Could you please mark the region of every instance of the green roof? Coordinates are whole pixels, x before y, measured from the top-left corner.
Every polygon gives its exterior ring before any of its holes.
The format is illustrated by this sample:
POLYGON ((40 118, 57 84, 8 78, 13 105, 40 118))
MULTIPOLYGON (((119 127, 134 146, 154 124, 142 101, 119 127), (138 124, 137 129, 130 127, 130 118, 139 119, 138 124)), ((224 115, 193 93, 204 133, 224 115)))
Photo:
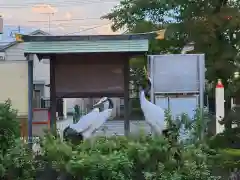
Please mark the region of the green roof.
POLYGON ((98 52, 96 53, 107 52, 148 52, 148 43, 149 35, 141 34, 139 35, 105 35, 83 36, 22 36, 25 43, 25 53, 45 54, 52 53, 91 53, 98 52))

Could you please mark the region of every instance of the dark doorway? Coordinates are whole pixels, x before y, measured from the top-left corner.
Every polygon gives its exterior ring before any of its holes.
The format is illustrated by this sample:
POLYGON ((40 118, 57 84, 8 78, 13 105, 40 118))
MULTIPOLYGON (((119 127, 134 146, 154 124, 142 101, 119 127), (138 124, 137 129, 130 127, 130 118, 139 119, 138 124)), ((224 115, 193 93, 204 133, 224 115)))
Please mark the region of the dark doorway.
POLYGON ((59 117, 63 117, 64 116, 63 111, 63 100, 64 99, 60 98, 58 99, 57 100, 57 107, 56 107, 58 114, 59 117))

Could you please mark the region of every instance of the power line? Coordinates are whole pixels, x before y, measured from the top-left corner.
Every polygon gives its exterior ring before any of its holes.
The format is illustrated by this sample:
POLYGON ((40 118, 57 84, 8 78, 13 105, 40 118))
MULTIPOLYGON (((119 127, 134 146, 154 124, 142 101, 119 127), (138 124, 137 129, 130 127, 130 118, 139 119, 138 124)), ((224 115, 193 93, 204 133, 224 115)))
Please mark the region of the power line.
MULTIPOLYGON (((50 25, 57 27, 55 26, 68 27, 75 27, 73 26, 80 27, 86 27, 99 26, 104 24, 100 23, 97 23, 99 24, 52 24, 50 25)), ((41 24, 44 26, 45 25, 49 25, 47 24, 41 24)))
MULTIPOLYGON (((103 3, 116 3, 120 1, 116 0, 100 0, 98 1, 94 1, 78 2, 74 2, 70 3, 66 2, 62 2, 56 3, 57 4, 50 2, 51 3, 47 3, 54 8, 66 7, 75 6, 80 6, 96 4, 103 3)), ((34 4, 30 4, 24 3, 26 4, 22 3, 24 4, 0 4, 0 9, 12 9, 27 8, 32 7, 37 4, 36 3, 34 4)))
POLYGON ((108 24, 100 25, 90 28, 87 28, 76 32, 64 34, 67 35, 73 35, 74 34, 83 32, 91 30, 96 29, 100 27, 106 26, 112 23, 106 23, 108 24))
MULTIPOLYGON (((76 25, 69 24, 67 25, 61 25, 51 24, 51 28, 94 28, 92 27, 107 25, 105 24, 99 24, 85 25, 80 25, 82 24, 76 25)), ((39 27, 45 28, 48 27, 48 24, 43 24, 45 25, 39 27)))
MULTIPOLYGON (((66 22, 71 21, 76 21, 91 20, 100 20, 99 16, 97 19, 97 17, 95 18, 80 18, 66 19, 52 19, 51 22, 65 22, 68 21, 66 22)), ((34 20, 36 21, 32 20, 34 21, 26 21, 32 23, 37 23, 35 22, 40 23, 44 23, 49 21, 45 20, 34 20)))
MULTIPOLYGON (((60 4, 58 3, 67 4, 76 4, 77 2, 77 4, 81 3, 79 4, 86 3, 91 3, 106 2, 103 0, 84 0, 80 2, 75 0, 70 0, 66 1, 60 0, 56 1, 56 0, 54 1, 36 1, 30 2, 32 1, 28 2, 30 1, 26 2, 26 1, 22 3, 3 3, 5 4, 0 3, 0 5, 5 6, 5 5, 14 6, 30 5, 43 4, 60 4)), ((112 0, 105 0, 108 1, 114 1, 112 0)))

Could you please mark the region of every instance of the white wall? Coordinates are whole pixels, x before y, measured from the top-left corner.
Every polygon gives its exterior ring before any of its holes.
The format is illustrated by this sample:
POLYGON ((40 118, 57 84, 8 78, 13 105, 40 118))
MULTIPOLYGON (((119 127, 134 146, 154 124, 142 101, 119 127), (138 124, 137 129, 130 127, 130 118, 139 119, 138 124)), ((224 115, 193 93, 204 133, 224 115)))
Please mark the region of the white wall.
MULTIPOLYGON (((48 59, 44 59, 40 61, 38 59, 36 55, 34 55, 34 64, 33 77, 34 83, 38 83, 42 82, 46 85, 50 83, 50 66, 49 61, 48 59)), ((22 61, 26 60, 26 57, 24 55, 24 43, 18 43, 8 48, 5 52, 6 60, 9 61, 22 61)), ((44 87, 44 96, 45 98, 49 98, 50 96, 50 91, 49 87, 44 87)))
POLYGON ((24 55, 24 43, 18 43, 12 46, 7 49, 6 49, 5 53, 6 57, 6 60, 13 61, 17 61, 22 60, 20 61, 26 60, 25 56, 24 55))
POLYGON ((75 103, 77 98, 68 98, 66 99, 67 109, 67 113, 69 113, 73 112, 73 107, 74 109, 75 103))
MULTIPOLYGON (((34 66, 33 75, 33 79, 35 83, 42 82, 46 85, 50 83, 50 66, 49 59, 42 59, 40 62, 36 55, 34 55, 34 59, 33 68, 34 66)), ((44 97, 46 98, 50 98, 50 88, 45 86, 44 89, 44 97)))
POLYGON ((27 62, 25 61, 0 61, 0 80, 1 86, 0 101, 1 103, 7 100, 7 99, 11 99, 12 103, 14 109, 18 110, 18 115, 21 116, 27 116, 28 112, 28 73, 27 62))

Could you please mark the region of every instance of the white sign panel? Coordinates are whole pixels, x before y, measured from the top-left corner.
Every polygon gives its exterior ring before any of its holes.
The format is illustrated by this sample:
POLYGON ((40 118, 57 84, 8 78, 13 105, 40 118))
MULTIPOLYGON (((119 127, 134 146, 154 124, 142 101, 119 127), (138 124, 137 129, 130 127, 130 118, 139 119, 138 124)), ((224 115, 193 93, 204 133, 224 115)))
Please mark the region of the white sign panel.
POLYGON ((197 109, 198 105, 198 100, 199 96, 195 95, 197 96, 179 97, 171 97, 155 95, 155 104, 165 110, 167 110, 169 107, 172 115, 174 119, 178 116, 182 115, 182 113, 186 113, 191 119, 193 118, 195 114, 195 110, 197 109))
POLYGON ((165 110, 169 109, 168 108, 168 97, 161 96, 157 96, 156 94, 155 99, 155 104, 165 110))
POLYGON ((170 98, 169 103, 170 101, 170 108, 172 116, 176 118, 177 116, 181 116, 184 113, 188 115, 192 120, 195 114, 195 110, 197 109, 198 105, 198 96, 191 96, 189 97, 180 97, 170 98))
POLYGON ((204 74, 204 55, 194 54, 193 55, 187 54, 171 54, 169 55, 160 55, 150 56, 150 71, 151 77, 153 81, 153 85, 154 93, 175 93, 192 92, 196 92, 200 91, 200 84, 203 84, 204 74))

